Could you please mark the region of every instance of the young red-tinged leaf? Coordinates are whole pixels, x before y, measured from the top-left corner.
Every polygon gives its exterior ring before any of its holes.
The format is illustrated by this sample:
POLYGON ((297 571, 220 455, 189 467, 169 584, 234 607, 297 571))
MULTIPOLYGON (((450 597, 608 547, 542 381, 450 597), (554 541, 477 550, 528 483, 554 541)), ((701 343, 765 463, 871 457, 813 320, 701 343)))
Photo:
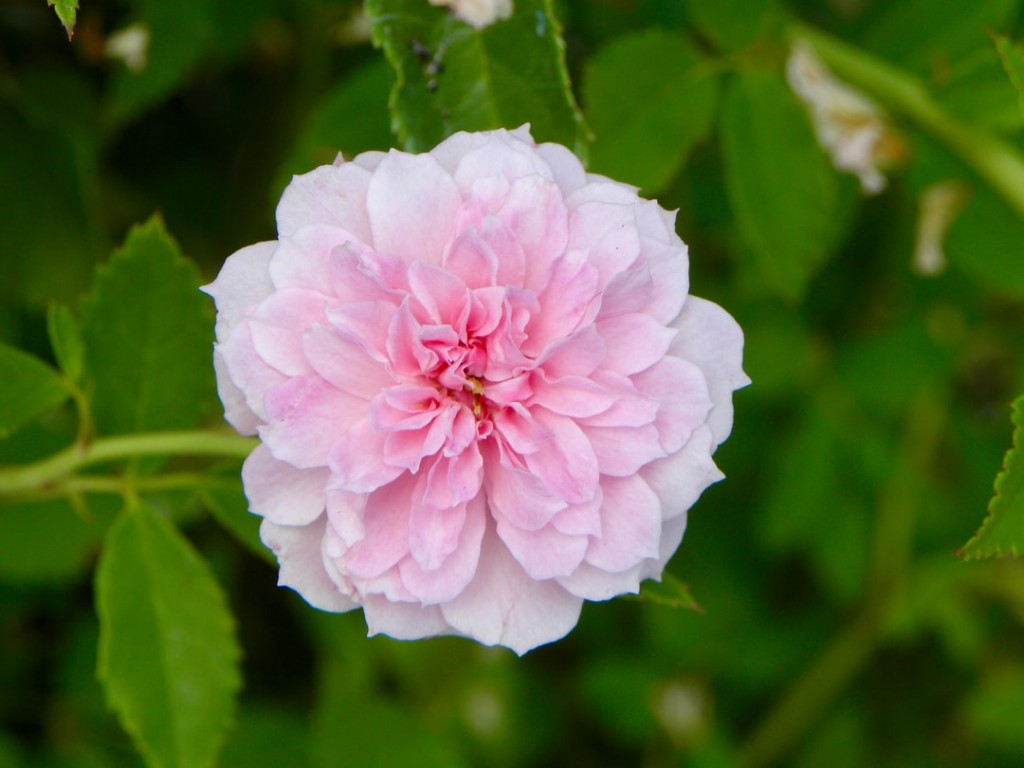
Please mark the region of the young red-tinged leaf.
POLYGON ((1024 51, 1009 38, 1004 36, 996 36, 995 41, 996 47, 1008 76, 1018 94, 1018 101, 1020 110, 1024 115, 1024 51))
POLYGON ((77 15, 78 5, 78 0, 47 0, 49 6, 54 7, 56 14, 64 27, 66 31, 69 41, 73 38, 77 15))
POLYGON ((655 194, 665 187, 684 164, 691 148, 705 138, 711 127, 718 98, 718 80, 705 61, 682 35, 653 30, 620 38, 593 57, 588 64, 584 86, 584 99, 595 138, 591 151, 591 169, 619 180, 638 185, 648 194, 655 194))
POLYGON ((150 768, 203 768, 214 765, 225 733, 232 720, 240 681, 238 648, 233 621, 224 595, 204 562, 172 524, 145 505, 124 510, 106 537, 95 581, 100 630, 98 672, 110 703, 150 768))
POLYGON ((432 6, 423 0, 368 0, 365 6, 373 24, 373 38, 393 67, 395 75, 391 98, 392 127, 408 151, 426 151, 456 131, 513 128, 529 122, 536 141, 555 141, 582 152, 587 132, 571 91, 564 57, 565 45, 550 0, 515 0, 513 16, 478 30, 459 20, 445 8, 432 6))
POLYGON ((115 252, 109 263, 98 271, 93 287, 82 306, 82 334, 85 347, 85 369, 93 384, 93 414, 101 435, 156 430, 186 429, 192 427, 215 398, 211 360, 212 326, 211 306, 198 289, 200 279, 193 265, 184 259, 158 218, 132 229, 123 247, 115 252))
POLYGON ((41 360, 23 351, 0 343, 0 437, 6 436, 25 423, 59 406, 69 395, 67 388, 57 372, 41 360))
POLYGON ((967 560, 996 557, 1019 557, 1024 551, 1024 450, 1024 394, 1013 403, 1012 420, 1014 425, 1013 442, 1005 457, 1003 467, 995 481, 995 492, 988 508, 988 515, 978 532, 958 553, 967 560))

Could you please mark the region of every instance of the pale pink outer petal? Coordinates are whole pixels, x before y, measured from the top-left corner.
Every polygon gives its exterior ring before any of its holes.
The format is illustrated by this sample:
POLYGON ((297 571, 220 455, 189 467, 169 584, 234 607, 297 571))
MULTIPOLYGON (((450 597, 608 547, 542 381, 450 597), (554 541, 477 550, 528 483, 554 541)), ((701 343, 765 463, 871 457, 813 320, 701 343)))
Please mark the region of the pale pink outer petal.
POLYGON ((279 525, 302 526, 310 524, 324 513, 325 506, 325 491, 330 472, 325 468, 311 469, 300 469, 274 458, 267 447, 262 444, 255 448, 243 464, 242 478, 251 511, 279 525))
POLYGON ((367 244, 372 244, 370 225, 366 209, 366 197, 371 175, 369 171, 357 163, 345 163, 341 165, 322 166, 308 173, 294 177, 283 193, 276 212, 278 231, 281 237, 289 237, 304 226, 322 224, 337 226, 355 236, 367 244))
POLYGON ((264 394, 269 390, 287 381, 285 376, 267 364, 257 353, 253 345, 250 329, 247 321, 243 321, 234 328, 228 337, 216 345, 215 349, 229 374, 233 385, 243 393, 246 405, 258 419, 260 423, 265 423, 268 419, 265 406, 264 394))
POLYGON ((504 644, 520 655, 538 646, 560 639, 576 625, 581 611, 582 599, 568 593, 555 580, 537 581, 529 577, 489 525, 484 537, 477 574, 468 587, 455 599, 440 606, 443 617, 454 629, 486 645, 504 644))
POLYGON ((558 582, 569 592, 585 600, 602 601, 624 594, 635 594, 639 592, 641 579, 649 577, 653 560, 644 560, 621 572, 610 572, 584 562, 569 576, 559 578, 558 582))
POLYGON ((707 426, 700 426, 693 434, 681 450, 671 456, 648 464, 640 470, 640 475, 657 495, 660 501, 663 519, 668 520, 682 514, 693 505, 707 487, 725 478, 711 457, 715 445, 711 431, 707 426))
POLYGON ((369 636, 383 634, 399 640, 409 640, 449 634, 456 634, 444 619, 440 607, 435 605, 425 607, 415 603, 391 601, 380 595, 369 595, 364 599, 363 608, 369 636))
POLYGON ((225 420, 242 435, 255 435, 262 420, 247 404, 244 392, 236 386, 229 373, 222 352, 219 348, 214 348, 213 360, 218 393, 225 410, 225 420))
POLYGON ((731 432, 733 417, 732 392, 749 384, 750 380, 742 370, 743 332, 734 319, 717 304, 691 295, 671 326, 680 331, 669 347, 669 354, 694 362, 704 372, 713 406, 707 420, 717 445, 724 441, 731 432))
POLYGON ((321 225, 308 225, 298 230, 289 237, 282 237, 278 248, 269 264, 269 273, 276 288, 302 288, 326 292, 331 283, 331 258, 336 248, 355 248, 364 247, 357 243, 353 235, 337 226, 321 225))
POLYGON ((274 289, 268 271, 268 265, 278 246, 278 242, 261 242, 241 249, 227 258, 215 280, 200 289, 215 299, 217 310, 215 329, 218 341, 225 340, 246 311, 271 294, 274 289))
POLYGON ((374 172, 366 194, 366 204, 373 236, 372 244, 377 251, 401 257, 410 262, 419 259, 431 264, 441 265, 448 242, 453 238, 453 223, 462 198, 452 178, 431 155, 412 155, 391 151, 381 162, 374 172))
POLYGON ((359 606, 340 592, 335 584, 328 576, 323 563, 322 544, 324 538, 326 515, 310 524, 305 526, 282 526, 265 519, 260 526, 260 536, 263 542, 277 556, 280 566, 278 584, 295 590, 313 607, 332 612, 344 612, 359 606))
POLYGON ((509 524, 503 519, 499 519, 497 523, 498 534, 509 550, 530 577, 538 581, 567 575, 573 572, 583 560, 588 547, 588 537, 579 535, 568 535, 557 530, 552 524, 536 531, 527 531, 509 524))
POLYGON ((619 572, 627 570, 643 559, 657 557, 662 527, 662 518, 659 498, 641 478, 634 476, 622 478, 608 478, 603 484, 604 502, 601 508, 602 536, 591 538, 585 558, 588 563, 608 572, 619 572))
POLYGON ((260 437, 277 458, 300 468, 314 468, 328 465, 328 456, 332 446, 350 432, 352 427, 366 411, 367 403, 342 392, 318 377, 312 376, 291 379, 267 392, 266 405, 270 421, 259 429, 260 437))
POLYGON ((551 143, 545 143, 536 146, 536 152, 548 165, 563 194, 568 195, 586 184, 587 178, 585 170, 576 155, 563 146, 551 143))

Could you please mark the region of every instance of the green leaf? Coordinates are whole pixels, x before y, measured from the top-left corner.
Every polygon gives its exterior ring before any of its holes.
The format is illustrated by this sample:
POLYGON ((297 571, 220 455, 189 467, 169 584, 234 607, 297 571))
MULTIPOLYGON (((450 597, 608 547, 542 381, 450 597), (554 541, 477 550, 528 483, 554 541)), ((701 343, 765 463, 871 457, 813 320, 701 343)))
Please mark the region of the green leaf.
POLYGON ((115 515, 119 499, 109 496, 91 498, 88 507, 76 510, 65 500, 29 501, 0 504, 0 579, 20 583, 56 583, 80 576, 90 561, 115 515))
POLYGON ((1018 105, 1023 116, 1024 114, 1024 51, 1010 39, 1004 36, 996 36, 995 41, 996 47, 1008 76, 1018 94, 1018 105))
POLYGON ((990 45, 985 33, 1003 30, 1011 23, 1017 12, 1018 0, 975 0, 969 3, 958 0, 902 0, 901 2, 880 4, 874 22, 863 37, 863 43, 868 48, 922 76, 934 79, 938 69, 947 66, 977 49, 990 45))
POLYGON ((988 515, 977 534, 965 545, 959 554, 968 560, 973 559, 1010 556, 1019 557, 1024 551, 1024 453, 1020 450, 1024 442, 1024 394, 1013 403, 1012 420, 1014 427, 1012 447, 1007 451, 1002 470, 995 479, 995 492, 988 508, 988 515))
POLYGON ((663 31, 653 30, 621 38, 600 52, 589 62, 584 83, 584 99, 594 136, 591 152, 591 169, 619 180, 638 185, 650 194, 660 191, 680 170, 693 146, 705 138, 711 126, 718 95, 718 83, 706 63, 684 37, 663 31))
POLYGON ((80 381, 84 371, 84 351, 81 337, 81 333, 76 321, 67 307, 54 301, 49 304, 47 316, 47 328, 51 346, 55 357, 62 371, 73 381, 80 381))
POLYGON ((366 7, 373 25, 373 40, 382 48, 396 75, 391 97, 392 128, 409 151, 426 151, 456 131, 514 128, 528 122, 537 141, 554 141, 582 151, 587 132, 571 91, 564 59, 564 42, 550 0, 517 0, 512 17, 478 31, 458 20, 444 8, 432 6, 422 0, 367 0, 366 7))
POLYGON ((764 280, 773 291, 790 300, 801 297, 811 276, 823 263, 838 235, 838 179, 823 151, 819 147, 804 112, 780 77, 768 72, 748 71, 736 77, 727 92, 721 122, 728 194, 740 230, 751 249, 764 280))
POLYGON ((48 365, 34 356, 0 342, 0 437, 4 437, 25 423, 59 406, 69 395, 67 388, 57 372, 48 365))
POLYGON ((692 596, 689 586, 668 572, 664 572, 660 581, 649 579, 642 583, 640 592, 637 597, 642 601, 673 608, 685 608, 703 613, 703 609, 692 596))
POLYGON ((98 673, 110 703, 151 768, 201 768, 214 765, 225 731, 232 719, 239 684, 239 650, 225 597, 204 563, 190 545, 168 521, 145 506, 124 510, 107 535, 96 578, 96 596, 100 627, 98 673))
POLYGON ((34 94, 32 99, 22 99, 17 110, 0 97, 0 145, 6 149, 0 153, 0 231, 4 232, 3 277, 0 281, 0 297, 43 309, 54 297, 67 302, 78 296, 91 274, 97 258, 103 253, 100 217, 92 204, 93 160, 86 156, 90 151, 87 128, 78 124, 79 106, 89 98, 83 94, 84 85, 76 78, 46 77, 27 71, 23 79, 19 74, 18 87, 34 94), (65 113, 58 116, 49 110, 50 100, 63 98, 65 113), (72 139, 70 133, 76 131, 78 138, 72 139))
POLYGON ((86 369, 94 384, 93 410, 96 423, 102 434, 191 428, 215 396, 210 351, 213 323, 209 304, 197 289, 200 279, 192 264, 183 259, 158 218, 131 230, 124 245, 98 273, 92 290, 82 306, 86 369))
POLYGON ((735 50, 745 47, 766 30, 769 21, 777 10, 774 0, 690 0, 685 5, 687 12, 695 26, 705 34, 720 47, 727 50, 735 50))
POLYGON ((248 502, 243 491, 239 475, 236 471, 234 483, 226 482, 202 488, 199 495, 204 504, 218 522, 252 552, 261 559, 276 567, 277 559, 261 541, 259 531, 262 518, 250 512, 248 502))
POLYGON ((1021 727, 1021 713, 1024 709, 1024 665, 1004 663, 986 675, 979 686, 967 699, 965 710, 966 719, 972 729, 976 732, 989 744, 1009 756, 1018 757, 1024 749, 1024 731, 1021 727))
POLYGON ((950 64, 949 79, 935 87, 935 96, 940 105, 962 121, 986 128, 998 133, 1010 133, 1024 127, 1024 108, 1020 106, 1019 92, 1008 78, 1006 69, 995 46, 980 48, 950 64))
POLYGON ((57 16, 66 30, 69 41, 73 38, 76 21, 78 6, 78 0, 47 0, 48 6, 54 7, 57 16))

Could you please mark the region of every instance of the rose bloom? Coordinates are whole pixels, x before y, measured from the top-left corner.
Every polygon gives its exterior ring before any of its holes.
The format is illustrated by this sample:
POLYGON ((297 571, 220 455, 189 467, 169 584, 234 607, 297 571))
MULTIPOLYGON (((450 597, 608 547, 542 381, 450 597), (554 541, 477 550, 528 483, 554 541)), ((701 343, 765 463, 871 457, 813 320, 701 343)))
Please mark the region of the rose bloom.
POLYGON ((207 291, 217 303, 215 366, 227 420, 242 434, 258 434, 261 442, 244 464, 242 476, 252 512, 262 516, 261 536, 280 561, 280 584, 296 589, 311 605, 331 612, 362 608, 370 631, 404 639, 454 633, 522 652, 564 636, 578 621, 582 602, 637 592, 642 579, 658 577, 683 536, 687 511, 705 487, 723 477, 710 457, 732 428, 731 392, 749 382, 741 369, 742 333, 730 316, 713 303, 688 295, 688 251, 674 231, 674 215, 639 197, 636 189, 587 172, 562 145, 535 144, 526 130, 455 134, 427 154, 368 152, 294 178, 277 207, 278 240, 245 247, 229 258, 207 291))

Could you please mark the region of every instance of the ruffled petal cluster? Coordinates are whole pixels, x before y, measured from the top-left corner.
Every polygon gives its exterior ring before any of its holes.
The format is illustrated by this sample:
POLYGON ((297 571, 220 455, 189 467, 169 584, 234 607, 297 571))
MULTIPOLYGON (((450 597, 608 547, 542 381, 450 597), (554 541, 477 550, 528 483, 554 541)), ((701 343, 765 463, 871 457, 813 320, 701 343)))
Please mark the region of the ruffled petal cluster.
POLYGON ((674 232, 673 216, 628 186, 586 172, 567 148, 535 142, 524 129, 453 135, 428 154, 366 153, 293 179, 277 207, 278 239, 233 253, 207 291, 217 303, 215 365, 227 419, 240 433, 259 435, 261 443, 244 464, 243 479, 251 510, 263 518, 261 536, 280 561, 280 583, 296 590, 312 605, 332 612, 362 608, 370 631, 404 639, 455 633, 522 652, 564 636, 576 623, 582 602, 638 591, 641 579, 658 577, 683 536, 687 511, 705 487, 722 477, 710 456, 732 429, 731 392, 749 382, 741 370, 742 333, 730 316, 715 304, 688 295, 687 249, 674 232))

